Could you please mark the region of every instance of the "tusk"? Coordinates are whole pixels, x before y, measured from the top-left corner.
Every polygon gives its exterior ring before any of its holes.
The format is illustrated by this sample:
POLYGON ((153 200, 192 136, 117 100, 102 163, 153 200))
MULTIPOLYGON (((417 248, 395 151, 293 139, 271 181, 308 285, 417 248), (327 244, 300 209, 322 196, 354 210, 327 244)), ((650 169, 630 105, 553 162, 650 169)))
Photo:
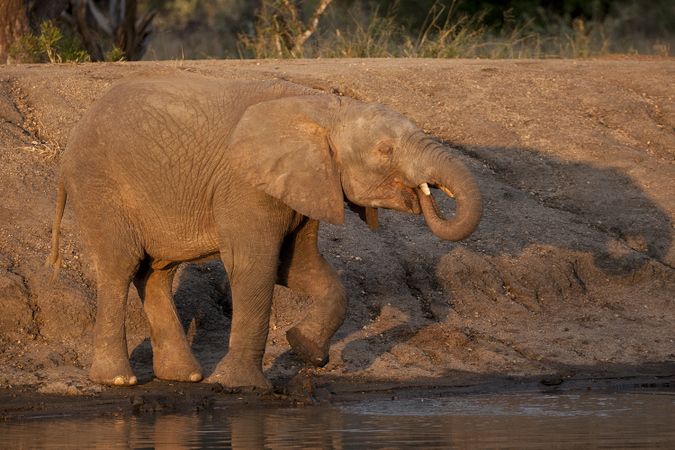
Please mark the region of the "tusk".
POLYGON ((429 187, 427 183, 422 183, 420 186, 421 190, 423 191, 425 195, 430 195, 431 193, 429 187))
POLYGON ((449 190, 445 187, 441 185, 439 187, 444 193, 450 197, 454 198, 454 196, 450 190, 449 190))

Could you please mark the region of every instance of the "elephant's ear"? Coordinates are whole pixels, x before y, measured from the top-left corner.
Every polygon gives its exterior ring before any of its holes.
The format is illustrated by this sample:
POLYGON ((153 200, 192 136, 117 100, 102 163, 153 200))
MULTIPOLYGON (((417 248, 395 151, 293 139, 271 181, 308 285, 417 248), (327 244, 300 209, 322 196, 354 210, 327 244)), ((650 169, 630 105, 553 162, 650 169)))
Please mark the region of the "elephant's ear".
POLYGON ((331 108, 340 104, 335 98, 323 95, 307 95, 279 99, 251 105, 245 112, 228 141, 228 158, 237 172, 246 182, 270 195, 279 199, 300 213, 314 219, 340 225, 344 222, 343 194, 339 172, 331 146, 328 132, 319 124, 331 108))

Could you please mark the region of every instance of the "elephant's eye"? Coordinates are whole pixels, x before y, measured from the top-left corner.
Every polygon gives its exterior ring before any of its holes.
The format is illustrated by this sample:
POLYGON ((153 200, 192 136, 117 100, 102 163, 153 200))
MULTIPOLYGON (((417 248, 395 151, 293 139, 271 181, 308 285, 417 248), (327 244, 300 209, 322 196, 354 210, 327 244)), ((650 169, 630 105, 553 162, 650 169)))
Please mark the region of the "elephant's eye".
POLYGON ((384 141, 386 142, 381 142, 376 146, 376 150, 380 155, 384 156, 388 156, 392 154, 393 152, 393 147, 391 143, 384 141))

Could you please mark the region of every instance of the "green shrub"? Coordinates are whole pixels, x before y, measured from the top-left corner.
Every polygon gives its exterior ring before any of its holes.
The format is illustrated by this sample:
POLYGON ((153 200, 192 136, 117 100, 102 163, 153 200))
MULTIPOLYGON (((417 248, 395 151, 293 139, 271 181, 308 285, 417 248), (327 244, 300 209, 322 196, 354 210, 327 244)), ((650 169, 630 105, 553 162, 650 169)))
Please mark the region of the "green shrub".
POLYGON ((33 33, 20 37, 18 42, 10 47, 9 55, 14 60, 25 63, 58 63, 70 61, 75 62, 81 62, 88 61, 89 57, 87 53, 79 49, 79 40, 75 37, 65 38, 59 28, 55 26, 50 21, 41 23, 40 31, 40 35, 36 37, 33 33))
POLYGON ((121 61, 125 61, 126 59, 124 50, 119 47, 115 45, 113 45, 113 47, 111 51, 106 54, 106 61, 112 62, 121 61))

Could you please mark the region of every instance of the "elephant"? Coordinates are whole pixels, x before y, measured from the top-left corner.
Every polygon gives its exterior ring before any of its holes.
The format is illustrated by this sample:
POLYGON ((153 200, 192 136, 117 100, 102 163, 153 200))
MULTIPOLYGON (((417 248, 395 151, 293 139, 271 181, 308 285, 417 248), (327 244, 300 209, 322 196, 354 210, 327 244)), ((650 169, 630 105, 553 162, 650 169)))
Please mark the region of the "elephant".
POLYGON ((62 265, 58 233, 68 197, 97 277, 97 299, 93 361, 88 374, 93 382, 113 386, 130 386, 138 383, 130 365, 125 330, 125 310, 131 282, 137 290, 149 323, 155 378, 198 383, 205 375, 192 353, 172 298, 172 280, 179 265, 221 258, 229 278, 232 296, 232 316, 229 347, 222 384, 229 387, 255 386, 268 389, 272 385, 262 372, 262 359, 266 346, 274 285, 280 284, 312 298, 312 309, 286 333, 291 348, 306 362, 320 367, 327 363, 331 338, 346 318, 347 295, 338 275, 317 249, 319 221, 342 225, 346 204, 373 228, 377 228, 377 207, 424 215, 431 230, 441 239, 457 241, 468 237, 478 226, 482 213, 482 197, 476 181, 467 168, 443 146, 403 116, 382 105, 329 94, 286 81, 228 80, 166 68, 140 72, 119 80, 91 106, 71 132, 62 156, 51 250, 47 263, 54 266, 53 277, 62 265), (449 220, 443 216, 430 193, 430 185, 456 198, 456 213, 449 220))

